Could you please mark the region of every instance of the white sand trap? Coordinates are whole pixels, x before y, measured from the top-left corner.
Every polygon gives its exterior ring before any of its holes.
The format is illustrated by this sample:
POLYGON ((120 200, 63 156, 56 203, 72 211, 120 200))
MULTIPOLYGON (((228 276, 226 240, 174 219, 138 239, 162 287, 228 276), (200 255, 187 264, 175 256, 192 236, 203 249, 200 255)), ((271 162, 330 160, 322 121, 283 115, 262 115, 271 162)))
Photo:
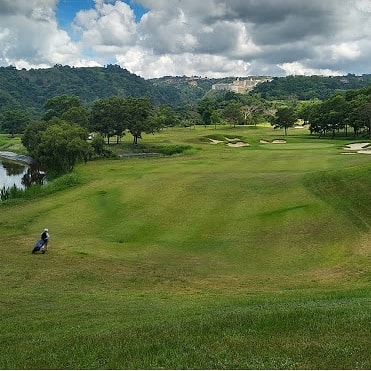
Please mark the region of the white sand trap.
POLYGON ((242 140, 239 138, 229 138, 225 137, 225 139, 229 142, 239 142, 242 140))
POLYGON ((371 154, 371 149, 363 149, 365 150, 361 150, 357 151, 357 153, 362 154, 371 154))
POLYGON ((214 144, 215 145, 216 144, 223 143, 223 141, 216 140, 209 138, 208 139, 212 142, 209 144, 214 144))
POLYGON ((264 140, 260 140, 260 143, 265 144, 269 143, 269 141, 264 140))
POLYGON ((295 128, 293 129, 303 129, 306 127, 298 125, 293 127, 295 128))
POLYGON ((349 144, 344 147, 345 150, 355 150, 357 151, 362 150, 371 145, 371 143, 367 142, 363 143, 355 143, 349 144))
POLYGON ((231 143, 227 143, 227 146, 232 147, 244 147, 249 146, 249 144, 244 142, 243 142, 239 141, 241 142, 231 143))
POLYGON ((286 140, 280 140, 282 139, 278 140, 273 140, 272 143, 275 144, 285 144, 286 142, 286 140))

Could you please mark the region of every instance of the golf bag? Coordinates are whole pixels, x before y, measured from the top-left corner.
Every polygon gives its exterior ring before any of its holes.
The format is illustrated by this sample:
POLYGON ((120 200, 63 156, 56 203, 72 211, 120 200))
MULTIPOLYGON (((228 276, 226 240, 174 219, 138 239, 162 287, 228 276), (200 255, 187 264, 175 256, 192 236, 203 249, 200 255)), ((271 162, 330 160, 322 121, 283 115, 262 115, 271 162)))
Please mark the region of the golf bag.
POLYGON ((36 242, 32 251, 32 253, 34 253, 38 251, 42 248, 45 243, 44 240, 41 239, 36 242))

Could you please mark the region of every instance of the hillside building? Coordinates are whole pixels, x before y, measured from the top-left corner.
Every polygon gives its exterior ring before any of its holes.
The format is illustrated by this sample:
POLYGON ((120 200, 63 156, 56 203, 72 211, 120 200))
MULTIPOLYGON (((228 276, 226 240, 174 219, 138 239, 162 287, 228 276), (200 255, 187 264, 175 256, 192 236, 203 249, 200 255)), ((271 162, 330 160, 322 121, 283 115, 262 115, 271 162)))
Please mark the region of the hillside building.
POLYGON ((231 91, 237 93, 245 93, 245 92, 253 89, 258 83, 262 81, 263 80, 257 79, 252 79, 254 78, 240 80, 238 77, 236 80, 231 83, 227 83, 213 84, 212 87, 213 90, 218 90, 231 91))

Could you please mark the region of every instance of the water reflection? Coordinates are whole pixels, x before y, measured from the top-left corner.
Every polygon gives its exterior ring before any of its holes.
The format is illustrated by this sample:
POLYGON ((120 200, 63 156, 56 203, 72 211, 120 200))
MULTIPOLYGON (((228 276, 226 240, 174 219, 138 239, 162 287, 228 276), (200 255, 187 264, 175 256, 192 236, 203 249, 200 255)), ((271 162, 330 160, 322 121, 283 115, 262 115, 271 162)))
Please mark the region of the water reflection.
POLYGON ((23 174, 25 170, 28 167, 24 164, 14 162, 7 160, 2 160, 0 162, 5 170, 6 170, 6 175, 10 177, 13 176, 21 174, 23 174))
POLYGON ((27 172, 23 175, 22 179, 22 183, 26 188, 29 187, 34 184, 43 184, 45 180, 45 176, 46 176, 45 172, 40 169, 39 167, 34 164, 30 164, 27 168, 27 172))
POLYGON ((27 164, 6 159, 0 158, 0 189, 4 188, 2 187, 9 188, 15 186, 20 189, 24 189, 34 184, 42 184, 45 177, 45 173, 35 164, 27 164))

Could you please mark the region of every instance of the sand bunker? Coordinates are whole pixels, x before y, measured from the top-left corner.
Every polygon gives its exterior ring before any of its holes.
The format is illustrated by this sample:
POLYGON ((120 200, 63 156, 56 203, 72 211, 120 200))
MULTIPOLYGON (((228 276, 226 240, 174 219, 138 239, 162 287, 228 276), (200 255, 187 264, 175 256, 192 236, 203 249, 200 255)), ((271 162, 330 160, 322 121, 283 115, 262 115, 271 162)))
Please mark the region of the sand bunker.
POLYGON ((343 149, 346 150, 351 151, 353 152, 342 152, 342 154, 353 154, 357 153, 362 154, 371 154, 371 143, 367 142, 363 142, 365 143, 354 143, 346 145, 343 149))
MULTIPOLYGON (((225 138, 228 143, 226 143, 227 146, 232 147, 244 147, 249 146, 249 144, 241 141, 239 138, 227 138, 227 137, 225 138)), ((220 143, 224 143, 224 141, 212 139, 213 138, 208 138, 206 139, 210 140, 210 144, 214 144, 215 145, 220 143)))
POLYGON ((371 143, 365 142, 367 143, 355 143, 349 144, 344 147, 345 150, 362 150, 370 146, 371 144, 371 143))
POLYGON ((272 143, 275 144, 285 144, 286 142, 286 140, 284 140, 278 139, 280 140, 273 140, 272 143))
POLYGON ((244 147, 249 146, 249 144, 245 142, 241 141, 241 139, 239 138, 230 138, 226 137, 225 139, 229 142, 226 145, 230 147, 236 147, 234 148, 240 147, 244 147))
POLYGON ((242 140, 239 138, 229 138, 225 137, 225 139, 229 142, 238 142, 242 140))
POLYGON ((209 144, 214 144, 215 145, 216 144, 223 143, 223 141, 211 139, 212 138, 207 138, 209 139, 211 143, 209 144))
POLYGON ((272 140, 274 141, 270 142, 266 140, 260 140, 259 142, 262 144, 270 144, 268 143, 277 144, 283 144, 287 143, 286 140, 282 139, 278 139, 276 140, 272 140))
POLYGON ((240 142, 231 143, 227 143, 227 146, 232 147, 244 147, 249 146, 249 144, 244 142, 238 141, 240 142))

